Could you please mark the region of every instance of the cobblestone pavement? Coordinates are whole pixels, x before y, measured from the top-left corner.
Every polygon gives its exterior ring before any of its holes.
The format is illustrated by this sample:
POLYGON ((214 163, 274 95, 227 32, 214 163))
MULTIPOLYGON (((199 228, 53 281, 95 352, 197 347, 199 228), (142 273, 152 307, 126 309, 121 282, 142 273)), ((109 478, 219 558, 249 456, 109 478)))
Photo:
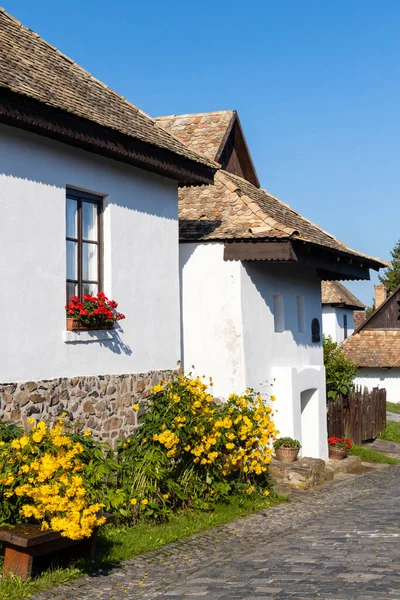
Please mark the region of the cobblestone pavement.
POLYGON ((81 579, 71 585, 34 596, 34 600, 95 600, 140 599, 185 600, 197 598, 212 600, 304 600, 314 598, 329 600, 400 600, 400 466, 394 466, 382 471, 372 472, 358 478, 335 484, 321 490, 297 495, 292 503, 284 504, 217 528, 128 561, 114 569, 81 579))
POLYGON ((387 420, 389 421, 400 422, 400 413, 387 412, 387 420))
POLYGON ((387 455, 400 459, 400 444, 393 442, 381 439, 376 439, 371 443, 367 445, 367 447, 387 455))

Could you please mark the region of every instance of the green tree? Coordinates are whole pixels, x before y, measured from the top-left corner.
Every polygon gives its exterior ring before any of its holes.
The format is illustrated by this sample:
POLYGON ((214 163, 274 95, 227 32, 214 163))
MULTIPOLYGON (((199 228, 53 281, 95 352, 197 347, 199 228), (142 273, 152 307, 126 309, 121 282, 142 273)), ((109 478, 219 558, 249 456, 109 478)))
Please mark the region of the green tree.
POLYGON ((389 294, 393 293, 393 292, 400 284, 400 239, 396 244, 391 252, 391 258, 392 256, 391 264, 379 277, 380 282, 385 286, 389 294))
POLYGON ((326 390, 328 399, 336 399, 339 395, 346 396, 354 389, 354 378, 357 372, 357 368, 352 361, 346 358, 343 350, 343 346, 334 342, 330 336, 323 336, 323 343, 324 363, 326 371, 326 390))

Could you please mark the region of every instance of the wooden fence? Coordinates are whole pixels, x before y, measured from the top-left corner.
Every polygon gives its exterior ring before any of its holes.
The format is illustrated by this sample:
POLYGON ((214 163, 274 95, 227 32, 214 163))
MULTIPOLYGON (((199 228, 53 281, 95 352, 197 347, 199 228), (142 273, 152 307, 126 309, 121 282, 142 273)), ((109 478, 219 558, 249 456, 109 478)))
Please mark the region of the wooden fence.
POLYGON ((349 438, 353 444, 360 444, 364 441, 376 438, 385 428, 386 424, 386 390, 375 388, 370 392, 366 389, 357 388, 355 392, 345 398, 340 397, 336 400, 328 400, 327 405, 328 436, 345 437, 349 438))

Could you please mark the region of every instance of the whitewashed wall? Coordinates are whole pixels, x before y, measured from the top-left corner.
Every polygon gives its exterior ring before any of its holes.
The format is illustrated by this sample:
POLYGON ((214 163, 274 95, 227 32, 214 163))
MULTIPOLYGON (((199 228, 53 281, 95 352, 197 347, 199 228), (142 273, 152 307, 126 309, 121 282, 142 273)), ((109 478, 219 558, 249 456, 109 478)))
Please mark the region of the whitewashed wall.
POLYGON ((2 342, 0 350, 0 382, 32 380, 65 376, 131 373, 174 368, 180 356, 180 330, 177 195, 177 182, 7 126, 0 126, 0 267, 2 322, 2 342), (66 267, 65 232, 65 196, 67 185, 104 196, 104 292, 117 301, 127 320, 120 322, 122 330, 109 341, 81 343, 64 343, 63 338, 65 327, 65 289, 66 267))
POLYGON ((324 335, 329 336, 337 343, 341 343, 345 340, 344 333, 344 314, 347 318, 348 338, 354 331, 354 319, 353 310, 339 307, 335 307, 328 305, 324 305, 322 309, 322 327, 324 335))
POLYGON ((180 257, 183 331, 182 352, 185 370, 189 371, 194 366, 197 373, 201 375, 212 376, 214 380, 214 392, 217 396, 226 397, 232 392, 243 391, 246 387, 244 367, 242 319, 241 315, 240 262, 223 262, 223 243, 199 244, 180 244, 180 257))
POLYGON ((241 393, 248 387, 253 387, 266 395, 277 395, 275 422, 283 435, 294 436, 302 440, 304 455, 326 458, 327 454, 326 436, 325 377, 321 344, 311 344, 311 320, 316 317, 321 321, 321 298, 320 281, 313 270, 291 265, 273 265, 259 262, 245 263, 223 260, 223 243, 181 244, 180 255, 182 286, 183 351, 185 371, 190 370, 193 364, 197 373, 213 376, 215 393, 226 398, 231 392, 241 393), (273 294, 283 294, 285 331, 281 333, 274 333, 273 294), (304 296, 305 319, 303 332, 298 331, 297 296, 304 296), (309 402, 301 402, 302 393, 309 392, 309 402))
POLYGON ((355 380, 355 384, 364 387, 364 386, 371 390, 375 387, 381 388, 386 388, 387 392, 387 401, 396 403, 400 402, 400 368, 383 369, 381 368, 361 368, 355 380))

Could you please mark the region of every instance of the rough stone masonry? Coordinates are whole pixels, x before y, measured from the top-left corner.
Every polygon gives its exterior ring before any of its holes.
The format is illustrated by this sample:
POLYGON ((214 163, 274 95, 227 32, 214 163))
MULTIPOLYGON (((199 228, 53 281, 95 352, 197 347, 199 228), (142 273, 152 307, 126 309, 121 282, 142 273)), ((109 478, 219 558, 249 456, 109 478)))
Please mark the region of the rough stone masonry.
POLYGON ((152 371, 147 373, 114 375, 84 376, 17 383, 0 384, 0 421, 13 421, 26 427, 28 417, 33 417, 37 420, 42 419, 52 424, 58 416, 65 412, 70 420, 82 427, 90 429, 98 440, 111 442, 117 438, 131 434, 137 426, 137 419, 146 407, 151 388, 163 380, 170 380, 175 371, 152 371), (137 402, 140 406, 139 414, 132 410, 132 405, 137 402))

